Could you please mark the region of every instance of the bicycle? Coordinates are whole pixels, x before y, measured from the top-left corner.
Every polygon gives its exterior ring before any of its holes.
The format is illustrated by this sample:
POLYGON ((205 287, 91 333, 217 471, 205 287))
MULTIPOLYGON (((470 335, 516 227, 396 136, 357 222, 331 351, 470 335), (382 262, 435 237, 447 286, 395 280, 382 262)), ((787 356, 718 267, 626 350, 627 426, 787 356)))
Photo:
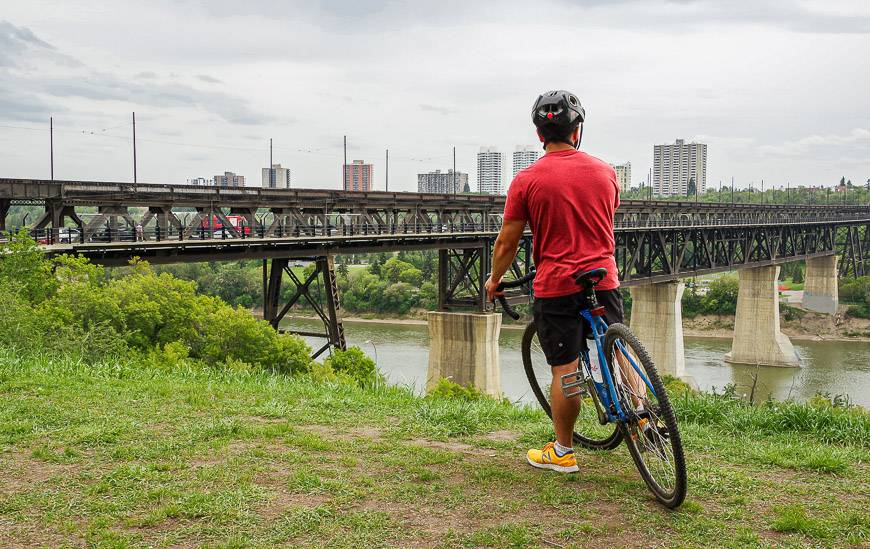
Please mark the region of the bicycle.
MULTIPOLYGON (((581 311, 581 316, 592 327, 591 336, 595 342, 597 362, 592 360, 588 350, 581 353, 577 371, 563 376, 559 381, 564 395, 569 398, 580 398, 582 403, 591 401, 592 407, 582 405, 573 436, 574 443, 591 450, 613 450, 624 440, 641 476, 656 498, 668 508, 676 508, 684 502, 687 486, 684 454, 674 412, 664 386, 652 360, 642 344, 626 325, 617 322, 608 326, 603 317, 605 309, 598 304, 594 289, 605 277, 608 270, 601 268, 575 275, 575 280, 588 301, 589 307, 581 311), (625 380, 633 370, 642 382, 625 380)), ((524 368, 533 392, 544 411, 551 417, 549 397, 552 373, 539 344, 535 325, 532 321, 525 329, 521 346, 524 368)), ((523 286, 531 282, 537 274, 533 271, 514 281, 502 282, 497 291, 523 286)), ((516 320, 520 317, 503 296, 497 296, 504 312, 516 320)))

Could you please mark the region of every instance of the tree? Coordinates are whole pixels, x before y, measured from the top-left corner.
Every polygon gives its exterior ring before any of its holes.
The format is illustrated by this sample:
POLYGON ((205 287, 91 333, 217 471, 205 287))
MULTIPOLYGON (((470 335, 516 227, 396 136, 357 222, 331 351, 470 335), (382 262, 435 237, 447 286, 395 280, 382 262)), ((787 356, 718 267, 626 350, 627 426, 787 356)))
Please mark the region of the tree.
POLYGON ((338 265, 337 269, 339 276, 346 280, 348 279, 349 273, 349 269, 346 263, 344 262, 343 262, 338 265))
POLYGON ((687 197, 689 197, 693 196, 697 194, 697 188, 696 184, 695 179, 694 177, 691 177, 688 182, 687 189, 687 197))

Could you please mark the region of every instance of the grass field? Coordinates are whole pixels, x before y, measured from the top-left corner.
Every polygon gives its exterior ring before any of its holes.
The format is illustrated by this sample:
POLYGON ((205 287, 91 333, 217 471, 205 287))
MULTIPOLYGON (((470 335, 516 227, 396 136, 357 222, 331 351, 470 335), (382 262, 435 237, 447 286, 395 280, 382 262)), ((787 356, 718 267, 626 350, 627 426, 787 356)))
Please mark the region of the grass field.
POLYGON ((751 411, 732 412, 709 399, 685 399, 680 406, 690 476, 688 501, 676 512, 657 506, 640 479, 624 446, 610 453, 579 452, 581 473, 563 476, 532 469, 524 463, 524 450, 551 437, 549 423, 540 412, 490 400, 422 399, 401 388, 361 389, 354 386, 246 372, 172 369, 157 371, 122 365, 86 366, 59 360, 20 359, 0 351, 0 546, 160 546, 269 547, 277 545, 347 547, 410 546, 572 547, 577 546, 866 546, 870 541, 870 453, 866 418, 858 416, 849 429, 797 408, 764 418, 751 411))

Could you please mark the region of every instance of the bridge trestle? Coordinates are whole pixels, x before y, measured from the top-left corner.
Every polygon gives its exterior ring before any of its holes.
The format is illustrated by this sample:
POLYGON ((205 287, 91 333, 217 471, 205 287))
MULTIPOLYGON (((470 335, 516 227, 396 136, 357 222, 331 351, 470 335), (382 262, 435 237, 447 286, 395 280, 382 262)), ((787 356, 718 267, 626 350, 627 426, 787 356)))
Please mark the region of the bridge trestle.
POLYGON ((312 358, 316 358, 331 347, 342 350, 346 350, 346 344, 342 319, 338 286, 334 268, 333 256, 312 257, 314 269, 300 277, 293 269, 288 258, 276 258, 271 260, 271 267, 268 260, 263 260, 263 283, 264 299, 263 316, 273 327, 281 332, 313 337, 323 338, 327 341, 313 352, 312 358), (289 311, 304 299, 324 325, 324 332, 305 330, 284 329, 279 326, 289 311), (281 288, 285 277, 292 283, 293 292, 284 304, 281 304, 282 293, 281 288))

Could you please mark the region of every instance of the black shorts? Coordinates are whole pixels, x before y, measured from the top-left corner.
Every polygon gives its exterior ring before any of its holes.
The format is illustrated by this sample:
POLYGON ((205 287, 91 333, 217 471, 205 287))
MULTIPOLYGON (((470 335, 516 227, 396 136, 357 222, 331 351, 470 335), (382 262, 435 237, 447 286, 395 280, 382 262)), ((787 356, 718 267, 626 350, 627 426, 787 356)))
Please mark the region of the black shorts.
MULTIPOLYGON (((588 308, 588 302, 582 291, 571 295, 549 298, 534 298, 533 313, 539 341, 548 363, 552 366, 567 364, 578 358, 580 352, 588 349, 586 339, 591 336, 591 327, 580 315, 581 310, 588 308)), ((618 322, 623 322, 623 300, 619 289, 595 291, 599 304, 605 308, 604 318, 608 325, 618 322)))

